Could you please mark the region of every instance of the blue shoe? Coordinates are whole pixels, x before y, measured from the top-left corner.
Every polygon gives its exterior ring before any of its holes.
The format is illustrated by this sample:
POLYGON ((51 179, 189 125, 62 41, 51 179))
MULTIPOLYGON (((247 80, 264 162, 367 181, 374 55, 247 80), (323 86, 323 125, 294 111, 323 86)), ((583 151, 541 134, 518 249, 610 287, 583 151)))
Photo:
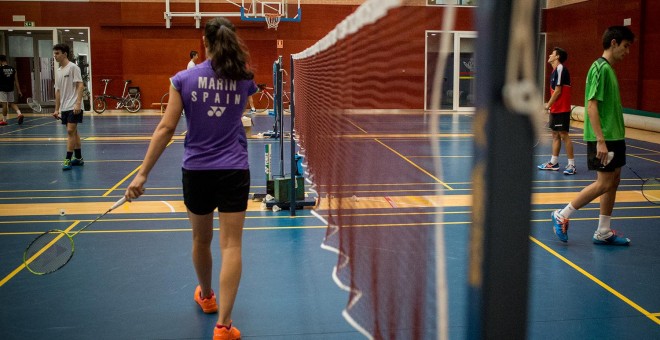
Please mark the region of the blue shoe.
POLYGON ((543 163, 537 166, 539 170, 545 170, 558 171, 559 169, 559 163, 553 164, 549 162, 547 163, 543 163))
POLYGON ((574 175, 578 172, 577 171, 574 165, 568 164, 563 172, 564 175, 574 175))
POLYGON ((71 161, 71 165, 74 166, 80 166, 84 165, 84 161, 83 158, 78 159, 76 158, 72 158, 71 161))
POLYGON ((62 165, 62 170, 67 171, 72 169, 71 160, 69 159, 65 159, 62 165))
POLYGON ((569 219, 563 217, 559 215, 559 210, 557 210, 553 212, 552 211, 551 215, 553 226, 554 231, 561 242, 567 242, 568 238, 567 232, 569 225, 569 219))
POLYGON ((606 245, 627 246, 631 243, 630 239, 617 235, 613 229, 610 234, 603 235, 595 231, 593 238, 593 243, 599 245, 606 245))

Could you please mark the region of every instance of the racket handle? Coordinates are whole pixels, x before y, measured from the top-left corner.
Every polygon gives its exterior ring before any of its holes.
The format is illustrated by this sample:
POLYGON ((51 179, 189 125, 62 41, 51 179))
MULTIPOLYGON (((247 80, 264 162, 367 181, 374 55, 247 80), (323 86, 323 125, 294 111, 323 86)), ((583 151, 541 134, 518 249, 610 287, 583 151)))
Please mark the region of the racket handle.
POLYGON ((126 202, 126 197, 124 196, 116 202, 110 209, 109 211, 111 211, 117 208, 122 205, 126 202))

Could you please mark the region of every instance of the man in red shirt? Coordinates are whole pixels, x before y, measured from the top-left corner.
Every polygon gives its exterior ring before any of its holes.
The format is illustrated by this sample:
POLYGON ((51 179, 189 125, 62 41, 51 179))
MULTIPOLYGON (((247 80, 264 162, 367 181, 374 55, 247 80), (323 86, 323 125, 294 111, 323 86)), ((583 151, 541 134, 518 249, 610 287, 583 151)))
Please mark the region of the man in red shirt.
POLYGON ((567 52, 561 48, 555 47, 549 57, 548 62, 553 66, 553 71, 550 78, 551 97, 545 108, 550 112, 549 126, 552 131, 553 140, 552 147, 552 155, 551 160, 538 166, 539 170, 547 170, 558 171, 559 167, 558 158, 561 147, 561 142, 564 142, 565 147, 568 160, 568 164, 563 172, 566 175, 573 175, 577 173, 575 166, 573 147, 572 142, 569 136, 571 105, 571 85, 570 76, 567 68, 562 64, 567 58, 567 52))

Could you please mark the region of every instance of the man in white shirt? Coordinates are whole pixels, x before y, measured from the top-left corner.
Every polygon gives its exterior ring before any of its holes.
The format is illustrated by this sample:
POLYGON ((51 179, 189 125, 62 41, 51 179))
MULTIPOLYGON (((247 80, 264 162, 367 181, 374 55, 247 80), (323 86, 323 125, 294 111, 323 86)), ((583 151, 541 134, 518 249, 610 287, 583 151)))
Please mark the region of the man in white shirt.
POLYGON ((61 119, 61 123, 66 125, 68 137, 67 142, 67 150, 66 157, 62 165, 63 170, 71 170, 72 166, 85 164, 81 154, 81 143, 77 128, 78 123, 82 123, 83 113, 81 106, 84 86, 82 82, 81 72, 79 67, 68 59, 70 52, 69 46, 65 44, 58 44, 53 47, 53 52, 54 58, 59 65, 55 73, 55 111, 53 115, 55 119, 61 119), (72 157, 75 151, 75 158, 72 157))
POLYGON ((199 58, 199 54, 198 52, 193 50, 193 51, 190 52, 190 60, 187 66, 187 69, 189 69, 193 68, 196 64, 196 62, 199 58))

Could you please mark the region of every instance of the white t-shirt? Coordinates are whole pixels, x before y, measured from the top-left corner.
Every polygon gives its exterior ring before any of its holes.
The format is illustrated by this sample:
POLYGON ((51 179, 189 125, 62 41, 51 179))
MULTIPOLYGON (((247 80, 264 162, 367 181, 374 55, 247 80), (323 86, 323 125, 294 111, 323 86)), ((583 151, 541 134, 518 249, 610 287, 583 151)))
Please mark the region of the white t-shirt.
POLYGON ((195 66, 197 65, 193 62, 193 60, 191 59, 188 64, 187 67, 187 69, 190 69, 194 67, 195 66))
POLYGON ((65 67, 60 66, 56 71, 55 84, 55 91, 60 90, 60 111, 68 111, 73 110, 77 99, 77 83, 82 82, 81 72, 79 67, 74 62, 69 62, 65 67))

